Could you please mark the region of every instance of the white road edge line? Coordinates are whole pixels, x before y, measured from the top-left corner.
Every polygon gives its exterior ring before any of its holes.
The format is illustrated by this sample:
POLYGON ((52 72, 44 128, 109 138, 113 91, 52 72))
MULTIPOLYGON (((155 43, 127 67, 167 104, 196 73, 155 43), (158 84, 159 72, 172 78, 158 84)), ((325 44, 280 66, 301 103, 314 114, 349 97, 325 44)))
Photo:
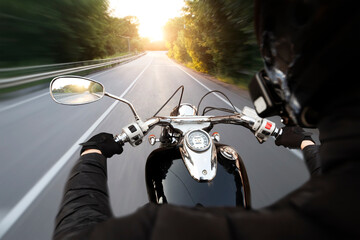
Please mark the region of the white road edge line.
MULTIPOLYGON (((209 88, 194 77, 190 74, 184 70, 178 65, 176 65, 178 68, 189 76, 199 84, 209 91, 211 91, 213 90, 209 88)), ((231 107, 233 106, 226 100, 222 97, 216 93, 213 94, 216 96, 225 103, 231 107)), ((240 113, 241 113, 241 110, 235 106, 236 111, 240 113)))
POLYGON ((299 158, 299 159, 304 160, 303 154, 301 150, 297 149, 288 149, 289 151, 299 158))
POLYGON ((48 90, 46 93, 43 93, 37 96, 21 101, 11 105, 5 107, 1 109, 0 108, 0 112, 2 112, 18 106, 34 100, 44 96, 49 95, 49 94, 48 90))
MULTIPOLYGON (((78 150, 79 144, 87 140, 90 135, 107 116, 119 102, 115 101, 93 124, 73 145, 45 174, 25 195, 6 215, 0 222, 0 239, 4 236, 13 225, 21 216, 26 210, 35 200, 43 191, 46 187, 56 176, 63 167, 69 160, 74 153, 78 150)), ((136 82, 142 75, 152 63, 153 59, 151 61, 120 96, 122 97, 133 87, 136 82)))
MULTIPOLYGON (((179 69, 185 73, 199 84, 209 91, 211 91, 213 90, 207 87, 207 86, 202 83, 197 79, 183 69, 178 65, 176 65, 179 69)), ((299 150, 293 149, 289 149, 289 151, 297 157, 303 160, 303 155, 301 151, 299 150)), ((226 100, 217 94, 215 92, 214 96, 215 95, 221 100, 231 107, 232 107, 230 103, 226 100)), ((235 106, 236 111, 240 113, 242 111, 239 109, 235 106)))

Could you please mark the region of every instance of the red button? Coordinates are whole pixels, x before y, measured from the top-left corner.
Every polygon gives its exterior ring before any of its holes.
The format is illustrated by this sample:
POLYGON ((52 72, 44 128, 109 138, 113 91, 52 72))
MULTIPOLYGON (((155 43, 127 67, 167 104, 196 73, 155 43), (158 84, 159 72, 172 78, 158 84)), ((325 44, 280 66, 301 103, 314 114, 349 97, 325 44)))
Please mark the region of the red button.
POLYGON ((267 122, 265 128, 269 130, 271 129, 272 125, 271 123, 267 122))

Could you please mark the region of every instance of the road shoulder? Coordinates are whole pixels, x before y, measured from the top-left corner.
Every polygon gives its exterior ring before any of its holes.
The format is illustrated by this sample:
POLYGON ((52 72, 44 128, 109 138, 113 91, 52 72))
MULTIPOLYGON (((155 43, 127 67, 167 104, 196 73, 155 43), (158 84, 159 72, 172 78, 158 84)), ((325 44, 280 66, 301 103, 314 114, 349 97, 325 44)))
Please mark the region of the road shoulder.
POLYGON ((199 76, 213 82, 214 83, 221 86, 234 93, 240 96, 244 97, 249 100, 251 100, 251 98, 248 90, 242 89, 234 85, 224 82, 209 74, 199 72, 184 65, 185 64, 180 63, 175 60, 171 58, 168 58, 176 64, 178 64, 187 69, 187 71, 191 74, 199 76))

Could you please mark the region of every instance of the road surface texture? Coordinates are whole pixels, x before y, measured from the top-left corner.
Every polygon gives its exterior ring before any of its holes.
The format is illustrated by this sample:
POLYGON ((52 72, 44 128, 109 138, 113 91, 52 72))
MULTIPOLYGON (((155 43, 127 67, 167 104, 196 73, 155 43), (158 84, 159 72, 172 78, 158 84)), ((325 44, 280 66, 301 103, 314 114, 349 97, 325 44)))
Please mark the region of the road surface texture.
MULTIPOLYGON (((94 103, 80 106, 68 106, 57 104, 51 99, 47 88, 42 87, 21 91, 15 96, 3 96, 0 100, 0 124, 1 128, 0 141, 1 163, 0 172, 0 239, 8 240, 23 239, 51 239, 54 221, 61 200, 64 184, 71 169, 79 155, 79 143, 100 132, 121 133, 121 128, 134 120, 131 112, 127 105, 106 97, 94 103)), ((168 58, 165 52, 151 52, 132 62, 87 76, 104 84, 106 92, 123 97, 132 102, 142 119, 150 118, 181 84, 185 89, 183 102, 191 103, 197 105, 201 97, 210 90, 221 90, 231 99, 236 107, 253 106, 246 92, 236 91, 208 79, 176 63, 168 58)), ((237 149, 243 159, 248 172, 252 193, 252 203, 254 208, 259 208, 270 204, 301 185, 309 178, 304 162, 299 156, 282 147, 276 147, 272 138, 263 144, 259 144, 253 135, 246 129, 240 126, 226 125, 217 125, 213 130, 220 133, 222 143, 231 145, 237 149)), ((108 175, 112 206, 115 216, 121 216, 131 213, 147 202, 144 174, 145 162, 150 152, 156 148, 146 141, 135 149, 127 144, 122 155, 108 159, 108 175)), ((215 95, 207 97, 202 106, 209 106, 229 107, 215 95)), ((178 97, 167 105, 159 115, 168 115, 177 102, 178 97)), ((160 129, 156 128, 151 132, 158 135, 160 129)), ((271 119, 279 124, 278 118, 271 119)))

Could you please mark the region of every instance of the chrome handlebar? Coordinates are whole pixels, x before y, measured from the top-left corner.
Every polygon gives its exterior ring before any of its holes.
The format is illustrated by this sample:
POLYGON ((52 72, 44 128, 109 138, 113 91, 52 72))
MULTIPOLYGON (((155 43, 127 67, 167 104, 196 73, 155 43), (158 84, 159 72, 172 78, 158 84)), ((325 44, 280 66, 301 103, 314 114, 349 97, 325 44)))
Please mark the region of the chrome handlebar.
POLYGON ((274 136, 275 138, 281 135, 282 131, 276 127, 274 123, 266 119, 259 117, 253 109, 244 106, 243 112, 234 115, 218 116, 174 116, 160 117, 162 116, 153 117, 144 122, 138 120, 123 128, 123 132, 115 137, 115 141, 121 143, 130 142, 130 144, 134 146, 139 145, 142 141, 142 139, 150 130, 156 126, 170 126, 174 127, 175 124, 179 125, 208 123, 213 124, 229 124, 240 125, 249 129, 255 136, 260 143, 266 141, 269 136, 274 136))

